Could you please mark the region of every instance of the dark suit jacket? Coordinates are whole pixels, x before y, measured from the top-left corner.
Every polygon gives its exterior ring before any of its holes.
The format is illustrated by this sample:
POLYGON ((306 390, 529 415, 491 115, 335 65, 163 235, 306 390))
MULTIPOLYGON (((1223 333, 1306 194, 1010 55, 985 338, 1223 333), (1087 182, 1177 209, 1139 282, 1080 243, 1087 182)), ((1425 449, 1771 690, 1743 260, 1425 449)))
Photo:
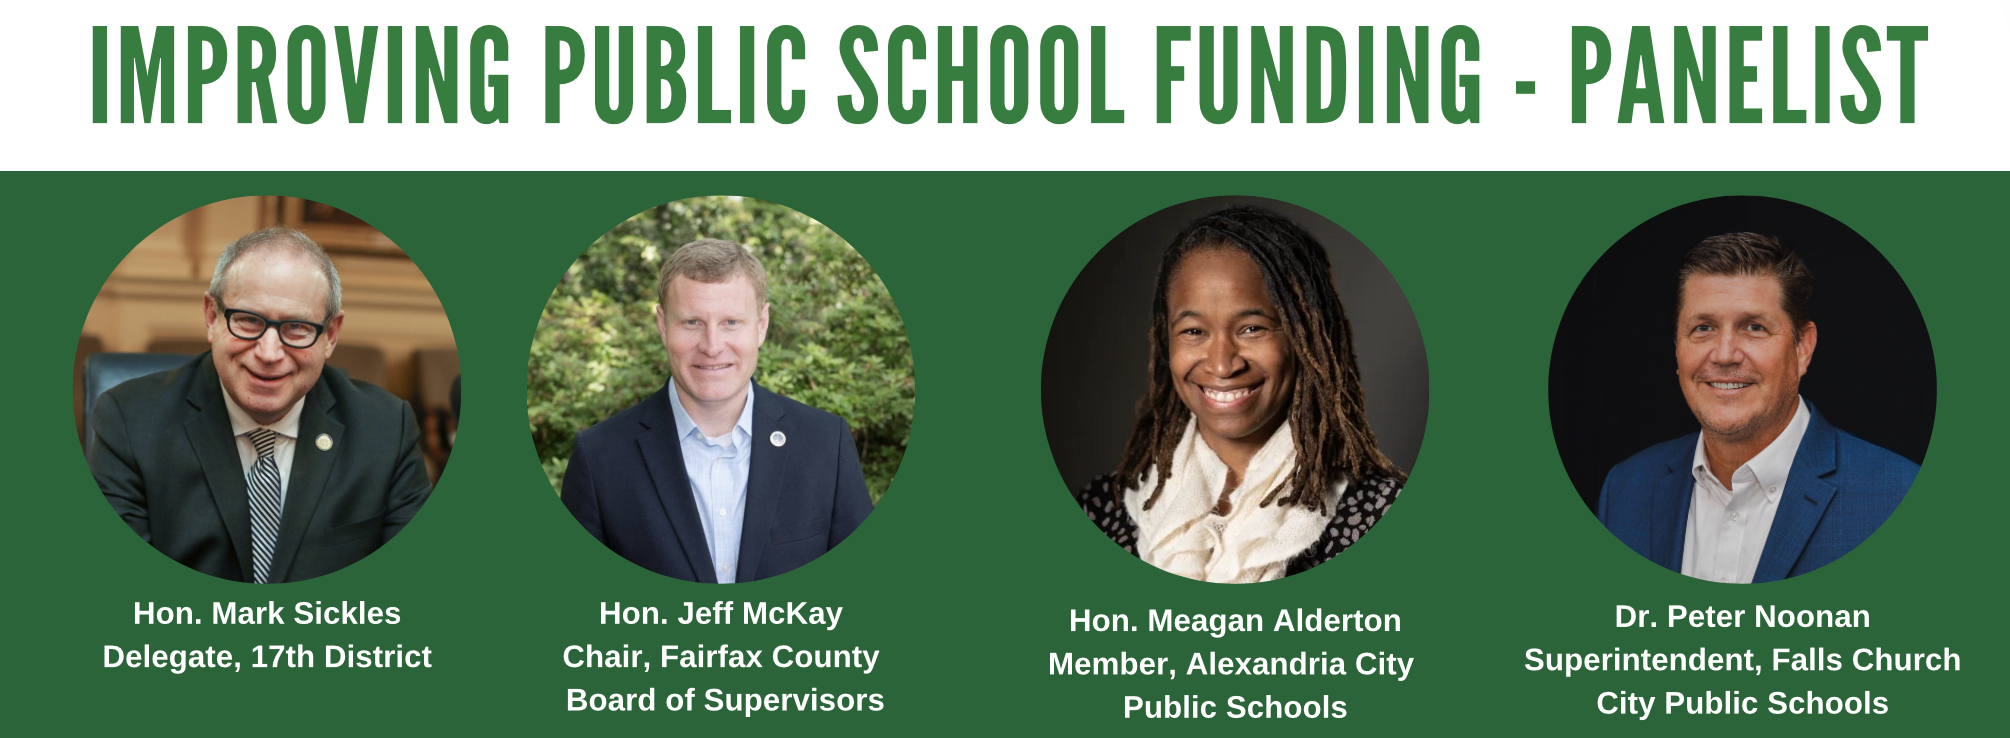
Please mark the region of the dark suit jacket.
MULTIPOLYGON (((97 436, 91 471, 112 507, 142 538, 173 559, 199 571, 229 580, 250 581, 254 563, 247 483, 215 365, 208 352, 179 368, 134 379, 110 390, 97 401, 92 420, 97 436)), ((400 531, 418 510, 432 489, 418 447, 420 436, 414 413, 406 402, 372 385, 354 382, 340 369, 325 366, 317 383, 306 396, 270 576, 273 582, 299 581, 331 573, 366 557, 400 531), (329 451, 318 450, 315 439, 326 433, 333 442, 329 451)))
MULTIPOLYGON (((1894 511, 1914 481, 1919 465, 1834 427, 1810 404, 1810 422, 1795 456, 1753 582, 1767 582, 1804 574, 1838 559, 1868 538, 1894 511)), ((1599 500, 1599 519, 1629 548, 1670 570, 1681 572, 1690 505, 1695 481, 1692 472, 1698 433, 1652 446, 1615 467, 1608 475, 1599 500)))
MULTIPOLYGON (((667 387, 576 436, 563 485, 562 501, 592 536, 626 559, 652 571, 682 580, 715 583, 718 579, 687 475, 667 387)), ((813 560, 845 540, 873 509, 848 425, 841 418, 755 386, 751 455, 736 581, 743 582, 784 574, 813 560), (785 444, 776 446, 769 440, 777 430, 785 434, 785 444)))

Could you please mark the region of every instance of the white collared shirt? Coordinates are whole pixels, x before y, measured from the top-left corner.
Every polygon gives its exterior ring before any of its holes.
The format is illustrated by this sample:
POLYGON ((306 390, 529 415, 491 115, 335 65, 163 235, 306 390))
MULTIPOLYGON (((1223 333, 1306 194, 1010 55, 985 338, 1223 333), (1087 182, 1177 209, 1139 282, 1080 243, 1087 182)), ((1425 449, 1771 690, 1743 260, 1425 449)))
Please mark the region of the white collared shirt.
POLYGON ((268 425, 261 425, 252 419, 231 397, 226 386, 223 393, 242 467, 247 476, 258 457, 257 449, 246 434, 261 427, 277 432, 274 447, 274 457, 280 481, 280 503, 283 508, 289 486, 291 469, 298 438, 300 419, 305 399, 304 394, 280 420, 268 425))
POLYGON ((1752 583, 1795 457, 1811 418, 1804 399, 1797 399, 1797 409, 1788 426, 1772 443, 1733 473, 1731 486, 1728 490, 1710 470, 1703 440, 1700 434, 1691 472, 1695 480, 1688 519, 1681 572, 1686 576, 1728 583, 1752 583))
POLYGON ((719 583, 736 583, 738 573, 738 556, 742 539, 747 483, 750 472, 752 451, 752 407, 755 400, 751 382, 740 414, 733 427, 721 437, 707 437, 683 406, 673 380, 669 384, 669 397, 683 461, 719 583))

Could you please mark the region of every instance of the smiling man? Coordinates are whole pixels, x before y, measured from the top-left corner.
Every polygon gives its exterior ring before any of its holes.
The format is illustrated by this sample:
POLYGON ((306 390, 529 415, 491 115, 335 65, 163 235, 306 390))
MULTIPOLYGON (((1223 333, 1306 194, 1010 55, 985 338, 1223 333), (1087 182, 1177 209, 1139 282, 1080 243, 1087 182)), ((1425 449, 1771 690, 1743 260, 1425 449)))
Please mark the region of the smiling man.
POLYGON ((594 538, 628 560, 660 574, 689 581, 729 583, 772 577, 805 565, 846 539, 873 509, 849 427, 841 418, 773 393, 752 381, 769 325, 768 279, 760 262, 739 243, 703 239, 681 247, 660 265, 655 323, 668 357, 671 377, 662 390, 577 435, 565 475, 562 501, 594 538))
POLYGON ((92 473, 115 510, 142 538, 179 563, 220 578, 259 583, 298 581, 334 572, 369 555, 404 528, 432 489, 419 450, 416 418, 407 402, 325 365, 340 336, 344 320, 339 277, 327 254, 302 232, 276 227, 245 236, 222 251, 202 309, 211 350, 179 368, 131 380, 106 392, 93 409, 92 473))
POLYGON ((1798 391, 1816 350, 1818 331, 1807 309, 1815 277, 1798 255, 1774 238, 1748 232, 1709 237, 1688 252, 1678 272, 1674 345, 1677 382, 1700 427, 1700 432, 1650 447, 1618 465, 1609 473, 1599 500, 1599 519, 1630 548, 1663 566, 1692 577, 1731 583, 1767 582, 1803 574, 1834 561, 1864 541, 1889 517, 1913 482, 1919 467, 1911 461, 1831 426, 1798 391))

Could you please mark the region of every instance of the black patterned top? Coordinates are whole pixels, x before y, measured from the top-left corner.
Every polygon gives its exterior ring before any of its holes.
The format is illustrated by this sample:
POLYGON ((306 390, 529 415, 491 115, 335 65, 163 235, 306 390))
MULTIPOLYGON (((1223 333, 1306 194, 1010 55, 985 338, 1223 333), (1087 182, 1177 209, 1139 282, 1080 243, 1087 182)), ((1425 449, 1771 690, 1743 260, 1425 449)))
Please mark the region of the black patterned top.
MULTIPOLYGON (((1376 476, 1357 483, 1351 483, 1342 494, 1338 507, 1320 538, 1313 544, 1290 561, 1286 569, 1286 576, 1294 575, 1326 562, 1360 539, 1382 517, 1401 491, 1402 482, 1394 477, 1376 476)), ((1121 502, 1121 486, 1114 472, 1096 477, 1086 486, 1074 492, 1075 499, 1101 531, 1133 556, 1137 555, 1137 525, 1121 502)))

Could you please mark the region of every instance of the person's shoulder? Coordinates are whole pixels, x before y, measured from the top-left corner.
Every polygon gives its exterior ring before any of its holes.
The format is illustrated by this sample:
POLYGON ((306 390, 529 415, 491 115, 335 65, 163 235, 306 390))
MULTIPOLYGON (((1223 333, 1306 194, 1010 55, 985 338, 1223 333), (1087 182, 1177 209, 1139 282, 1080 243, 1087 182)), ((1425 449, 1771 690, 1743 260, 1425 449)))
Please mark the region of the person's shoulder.
POLYGON ((1116 472, 1111 472, 1093 478, 1088 483, 1072 491, 1074 499, 1100 531, 1131 554, 1136 555, 1137 524, 1130 517, 1121 500, 1121 493, 1129 487, 1116 472))
POLYGON ((108 389, 103 393, 123 407, 177 401, 186 396, 196 380, 202 374, 200 362, 208 360, 209 355, 205 353, 192 358, 187 362, 173 368, 133 378, 108 389))
POLYGON ((1919 465, 1896 453, 1837 428, 1836 432, 1836 465, 1839 479, 1893 491, 1901 495, 1910 487, 1919 470, 1919 465))
POLYGON ((1385 515, 1401 492, 1405 479, 1394 474, 1372 472, 1364 476, 1349 479, 1341 488, 1338 500, 1327 522, 1327 528, 1320 546, 1315 546, 1314 550, 1324 550, 1328 558, 1356 540, 1385 515), (1335 540, 1342 541, 1337 547, 1325 545, 1335 540))
POLYGON ((1096 476, 1088 482, 1072 491, 1077 502, 1086 506, 1094 504, 1099 505, 1116 501, 1127 486, 1120 482, 1118 473, 1113 471, 1096 476))
POLYGON ((1287 575, 1299 573, 1329 561, 1358 541, 1386 515, 1400 493, 1405 482, 1401 476, 1385 473, 1370 473, 1357 478, 1350 478, 1340 490, 1340 495, 1326 522, 1320 538, 1294 558, 1288 568, 1287 575))
MULTIPOLYGON (((581 431, 575 436, 574 443, 575 455, 582 446, 589 448, 601 443, 614 442, 618 439, 628 439, 640 434, 645 427, 643 421, 646 416, 652 415, 649 406, 651 402, 666 403, 667 399, 663 390, 659 390, 646 396, 640 401, 581 431)), ((661 410, 664 417, 669 415, 667 404, 661 410)))
POLYGON ((1392 499, 1399 494, 1405 482, 1404 479, 1393 474, 1379 473, 1371 473, 1349 484, 1350 488, 1367 494, 1381 496, 1392 499))
POLYGON ((405 400, 382 388, 368 382, 351 378, 346 371, 336 367, 324 366, 318 383, 328 389, 335 401, 335 406, 340 412, 367 420, 376 419, 400 420, 410 405, 405 400))
POLYGON ((1608 480, 1626 480, 1638 478, 1659 476, 1667 473, 1671 465, 1677 468, 1684 466, 1694 457, 1698 434, 1692 433, 1652 445, 1614 466, 1608 475, 1608 480))
POLYGON ((847 422, 840 416, 781 394, 760 385, 756 385, 759 389, 756 398, 756 413, 766 412, 760 407, 760 403, 776 402, 783 414, 800 427, 804 426, 834 432, 848 427, 847 422))

